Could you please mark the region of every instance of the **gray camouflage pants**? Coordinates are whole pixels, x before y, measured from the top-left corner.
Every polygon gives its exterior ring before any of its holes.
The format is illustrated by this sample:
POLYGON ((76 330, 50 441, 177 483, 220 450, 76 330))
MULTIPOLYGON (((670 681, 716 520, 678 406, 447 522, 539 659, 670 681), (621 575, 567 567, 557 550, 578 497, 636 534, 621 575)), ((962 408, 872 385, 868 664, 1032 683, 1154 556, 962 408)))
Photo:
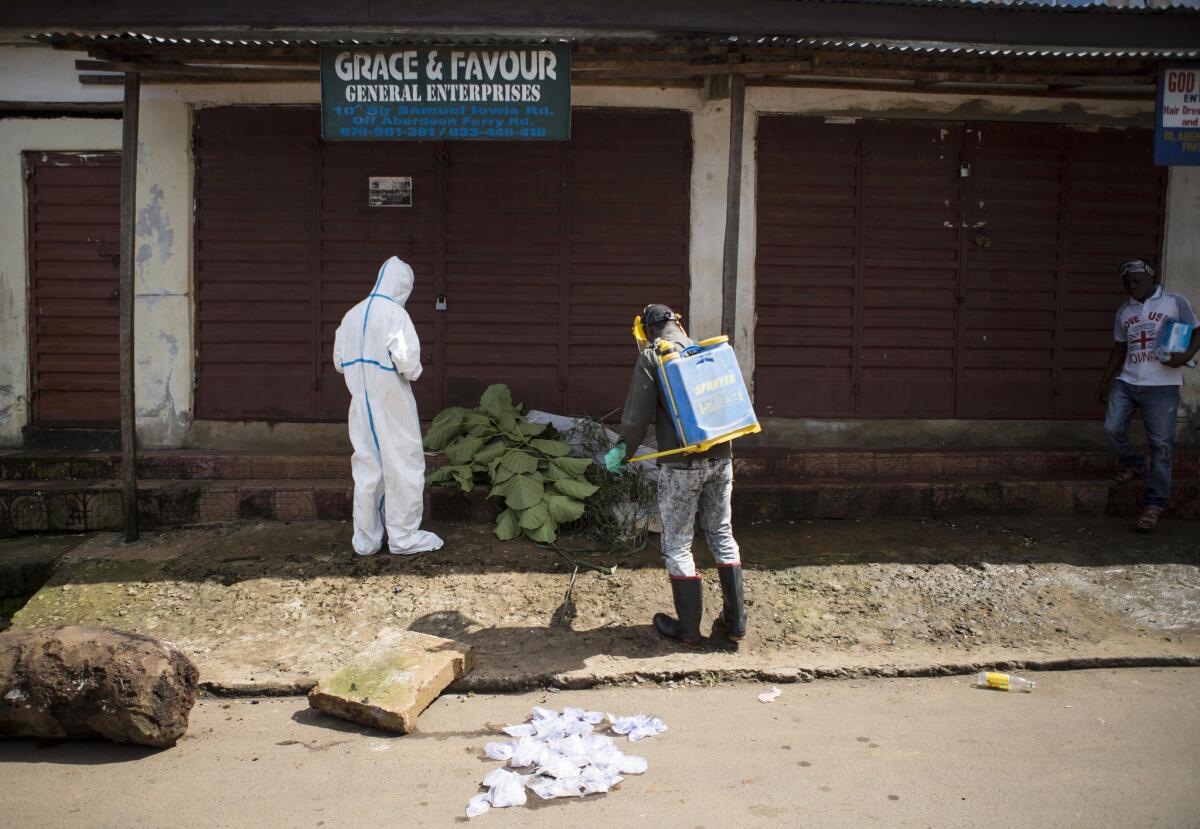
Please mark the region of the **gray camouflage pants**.
POLYGON ((695 578, 696 572, 692 551, 695 519, 697 515, 709 547, 718 565, 740 564, 740 550, 732 534, 731 517, 731 500, 733 481, 732 460, 727 458, 693 460, 678 464, 662 464, 659 469, 658 498, 662 526, 661 547, 667 569, 672 578, 695 578))

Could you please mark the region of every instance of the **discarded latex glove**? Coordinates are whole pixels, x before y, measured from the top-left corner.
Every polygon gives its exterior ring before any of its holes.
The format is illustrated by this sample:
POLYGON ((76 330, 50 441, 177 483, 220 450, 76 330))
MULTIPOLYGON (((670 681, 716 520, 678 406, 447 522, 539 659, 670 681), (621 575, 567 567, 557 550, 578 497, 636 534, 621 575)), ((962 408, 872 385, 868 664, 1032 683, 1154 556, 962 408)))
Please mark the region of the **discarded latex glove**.
POLYGON ((491 759, 505 762, 512 758, 516 749, 516 743, 510 741, 506 742, 490 742, 485 745, 484 750, 485 755, 491 759))
POLYGON ((529 737, 523 737, 517 744, 513 755, 509 760, 509 765, 515 768, 522 768, 541 764, 550 754, 550 750, 546 744, 529 737))
POLYGON ((621 776, 615 773, 603 772, 593 766, 584 769, 579 780, 580 793, 586 795, 598 793, 605 793, 622 780, 621 776))
POLYGON ((489 810, 491 806, 488 793, 481 793, 471 798, 466 808, 465 813, 468 818, 472 818, 483 814, 489 810))
POLYGON ((582 777, 570 778, 535 777, 528 785, 531 790, 541 798, 547 800, 562 797, 579 797, 584 794, 582 777))
POLYGON ((667 730, 667 726, 658 718, 643 714, 624 717, 615 717, 609 713, 608 718, 614 732, 618 734, 627 735, 630 741, 637 742, 644 738, 663 733, 667 730))
POLYGON ((622 774, 626 774, 639 775, 645 773, 648 769, 648 761, 642 757, 630 755, 622 755, 619 761, 619 769, 622 774))
POLYGON ((610 472, 618 472, 626 455, 626 448, 623 442, 616 445, 605 454, 604 459, 606 469, 610 472))
POLYGON ((594 725, 601 723, 604 719, 604 713, 597 711, 587 711, 583 709, 570 707, 564 707, 562 714, 563 717, 578 720, 594 725))
POLYGON ((781 690, 777 687, 771 687, 773 688, 769 691, 758 695, 758 700, 763 703, 773 703, 781 694, 781 690))
POLYGON ((527 801, 524 779, 521 775, 499 768, 493 770, 484 780, 484 784, 489 786, 488 797, 491 805, 496 808, 503 808, 524 805, 527 801))
POLYGON ((580 773, 580 765, 568 758, 557 754, 546 758, 537 769, 538 775, 553 777, 560 780, 562 779, 578 777, 580 773))

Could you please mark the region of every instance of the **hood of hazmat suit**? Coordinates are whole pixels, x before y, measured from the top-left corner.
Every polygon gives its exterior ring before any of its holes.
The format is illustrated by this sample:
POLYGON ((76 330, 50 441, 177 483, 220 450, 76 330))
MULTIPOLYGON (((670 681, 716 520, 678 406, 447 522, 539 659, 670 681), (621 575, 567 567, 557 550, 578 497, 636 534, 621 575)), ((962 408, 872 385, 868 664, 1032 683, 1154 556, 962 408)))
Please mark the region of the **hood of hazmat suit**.
POLYGON ((335 368, 343 374, 352 397, 348 421, 350 438, 353 446, 352 469, 354 481, 354 550, 361 555, 371 555, 380 549, 386 526, 389 553, 411 554, 439 549, 443 541, 433 533, 421 530, 425 465, 418 411, 410 384, 422 374, 421 351, 416 331, 404 306, 412 290, 414 275, 410 266, 394 256, 382 264, 370 294, 346 313, 336 333, 333 356, 335 368))

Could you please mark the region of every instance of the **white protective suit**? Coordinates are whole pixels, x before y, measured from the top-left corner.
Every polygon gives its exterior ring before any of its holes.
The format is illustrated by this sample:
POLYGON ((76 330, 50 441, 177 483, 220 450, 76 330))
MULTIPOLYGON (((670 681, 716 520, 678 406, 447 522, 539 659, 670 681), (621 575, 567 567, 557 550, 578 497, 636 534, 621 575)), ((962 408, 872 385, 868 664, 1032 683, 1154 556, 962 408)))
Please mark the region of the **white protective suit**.
POLYGON ((420 343, 404 304, 412 291, 414 276, 411 267, 395 256, 383 263, 371 294, 346 313, 336 333, 333 356, 336 369, 343 374, 352 397, 348 421, 350 438, 353 446, 352 471, 354 482, 354 550, 361 555, 372 555, 380 549, 386 523, 390 553, 406 555, 435 550, 444 544, 436 534, 421 530, 425 465, 418 411, 410 386, 422 373, 420 343))

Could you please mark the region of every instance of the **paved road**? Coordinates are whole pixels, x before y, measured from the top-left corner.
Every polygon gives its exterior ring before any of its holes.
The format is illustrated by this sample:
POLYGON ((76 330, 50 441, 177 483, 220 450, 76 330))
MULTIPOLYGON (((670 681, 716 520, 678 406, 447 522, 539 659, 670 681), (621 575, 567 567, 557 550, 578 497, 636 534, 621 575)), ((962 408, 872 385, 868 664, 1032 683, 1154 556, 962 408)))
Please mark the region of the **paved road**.
POLYGON ((193 711, 191 732, 175 749, 160 751, 95 743, 0 742, 0 824, 16 827, 333 827, 454 825, 481 778, 496 765, 479 751, 491 735, 488 725, 520 721, 533 705, 575 705, 620 713, 653 712, 669 722, 669 733, 622 748, 649 758, 650 770, 609 794, 489 812, 471 822, 494 827, 654 826, 718 829, 753 826, 1018 827, 1200 827, 1200 668, 1047 673, 1038 676, 1039 688, 1028 696, 973 689, 966 678, 901 679, 785 685, 777 702, 765 705, 755 699, 765 686, 738 685, 704 688, 624 687, 575 692, 441 698, 422 716, 420 733, 398 737, 362 730, 308 710, 304 699, 202 700, 193 711))

